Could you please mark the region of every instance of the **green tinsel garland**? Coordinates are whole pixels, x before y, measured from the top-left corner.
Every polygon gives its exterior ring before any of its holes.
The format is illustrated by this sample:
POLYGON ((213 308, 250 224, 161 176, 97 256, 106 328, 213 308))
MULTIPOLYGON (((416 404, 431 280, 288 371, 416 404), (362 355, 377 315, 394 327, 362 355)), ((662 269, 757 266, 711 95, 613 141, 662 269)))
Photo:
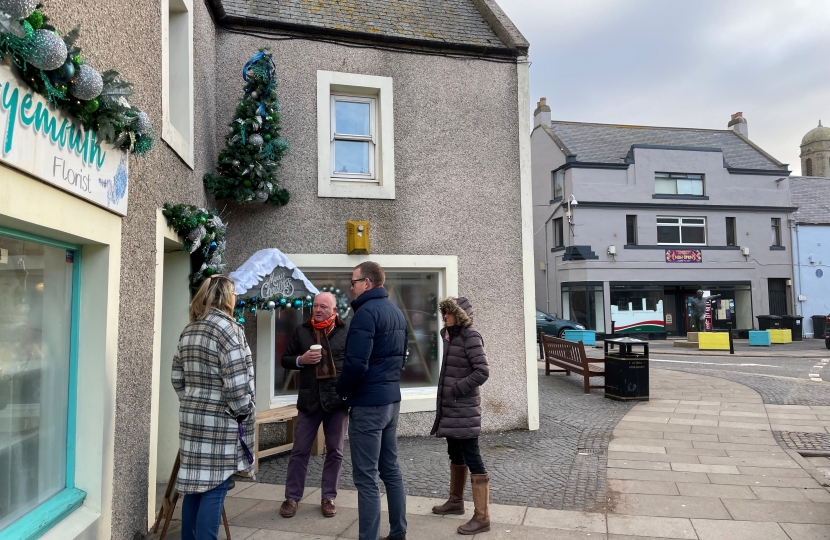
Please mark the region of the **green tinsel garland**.
MULTIPOLYGON (((143 156, 153 148, 156 136, 151 126, 145 125, 141 132, 137 128, 142 127, 139 115, 140 111, 129 103, 128 99, 132 94, 132 84, 124 80, 117 71, 111 70, 102 74, 104 85, 100 96, 90 100, 81 100, 69 94, 68 83, 58 82, 54 77, 56 71, 42 71, 26 60, 34 50, 33 39, 36 30, 42 29, 57 33, 56 29, 48 22, 49 18, 43 14, 40 5, 26 20, 19 21, 25 35, 21 37, 5 32, 0 32, 0 51, 9 63, 19 71, 18 75, 36 92, 44 96, 55 107, 64 111, 78 119, 85 129, 96 131, 98 140, 104 141, 119 149, 143 156)), ((76 74, 85 62, 81 55, 81 49, 74 44, 80 35, 80 27, 76 26, 72 31, 62 37, 67 47, 67 64, 71 64, 76 74)))
POLYGON ((168 223, 178 234, 184 238, 184 246, 183 250, 191 254, 191 272, 190 279, 191 287, 194 291, 211 275, 224 273, 225 265, 223 260, 226 243, 227 226, 223 222, 216 210, 208 210, 192 205, 164 203, 162 212, 168 223))

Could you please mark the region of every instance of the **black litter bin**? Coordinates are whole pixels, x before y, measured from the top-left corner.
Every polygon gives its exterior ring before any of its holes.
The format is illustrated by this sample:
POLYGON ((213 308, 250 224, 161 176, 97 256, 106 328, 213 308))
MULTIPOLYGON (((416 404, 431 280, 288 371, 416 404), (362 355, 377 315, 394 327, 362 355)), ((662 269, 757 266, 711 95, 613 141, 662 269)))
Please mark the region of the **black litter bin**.
POLYGON ((605 397, 613 400, 624 401, 640 400, 649 401, 649 354, 648 341, 626 337, 604 340, 605 374, 605 397), (609 352, 609 345, 616 346, 617 350, 609 352), (642 348, 642 351, 634 351, 635 347, 642 348))
POLYGON ((803 316, 795 315, 786 315, 782 317, 782 328, 790 329, 793 341, 803 341, 803 316))
POLYGON ((813 325, 813 337, 816 339, 824 339, 826 327, 826 322, 825 315, 814 315, 811 317, 813 325))
POLYGON ((756 316, 759 326, 759 330, 777 329, 782 327, 782 317, 774 315, 760 315, 756 316))

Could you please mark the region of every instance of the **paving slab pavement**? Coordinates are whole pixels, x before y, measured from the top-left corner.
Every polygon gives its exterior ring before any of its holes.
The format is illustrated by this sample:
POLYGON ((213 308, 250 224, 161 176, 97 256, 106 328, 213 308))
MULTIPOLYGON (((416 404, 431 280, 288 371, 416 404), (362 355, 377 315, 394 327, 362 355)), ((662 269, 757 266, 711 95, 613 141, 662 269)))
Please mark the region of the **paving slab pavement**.
MULTIPOLYGON (((786 540, 830 539, 830 459, 823 457, 803 458, 778 446, 772 432, 780 414, 803 414, 827 433, 830 421, 803 407, 791 410, 785 406, 765 405, 758 394, 739 383, 697 374, 651 369, 651 401, 637 404, 624 416, 613 433, 608 450, 608 504, 604 513, 493 504, 491 508, 492 531, 476 537, 494 540, 511 538, 536 539, 646 540, 650 538, 702 540, 786 540), (734 402, 725 398, 737 395, 754 407, 753 423, 735 427, 734 402), (705 408, 712 425, 676 424, 671 420, 686 420, 689 409, 705 408), (693 435, 701 427, 710 431, 688 440, 673 439, 678 435, 693 435)), ((358 538, 356 491, 341 490, 338 497, 338 516, 327 520, 319 514, 319 488, 308 487, 296 517, 286 520, 278 516, 284 486, 240 481, 225 501, 233 540, 326 540, 358 538)), ((438 540, 461 538, 454 529, 473 514, 470 501, 465 516, 432 516, 430 507, 444 500, 410 495, 407 499, 408 538, 438 540)), ((180 515, 177 511, 168 539, 180 539, 180 515)))

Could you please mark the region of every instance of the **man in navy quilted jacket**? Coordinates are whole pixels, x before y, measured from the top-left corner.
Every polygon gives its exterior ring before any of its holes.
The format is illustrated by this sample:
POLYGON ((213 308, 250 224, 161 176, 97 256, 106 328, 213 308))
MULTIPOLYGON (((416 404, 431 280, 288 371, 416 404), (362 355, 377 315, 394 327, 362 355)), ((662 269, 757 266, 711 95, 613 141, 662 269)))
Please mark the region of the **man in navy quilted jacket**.
POLYGON ((346 340, 343 368, 339 376, 336 391, 350 407, 349 439, 353 471, 353 479, 358 491, 359 540, 379 540, 381 509, 377 475, 384 482, 387 496, 390 527, 390 535, 381 540, 405 540, 407 527, 406 516, 406 495, 397 458, 396 432, 401 400, 399 380, 406 356, 408 330, 404 314, 389 299, 384 285, 385 275, 382 266, 373 262, 364 262, 355 268, 351 281, 351 289, 355 298, 351 305, 354 312, 346 340))

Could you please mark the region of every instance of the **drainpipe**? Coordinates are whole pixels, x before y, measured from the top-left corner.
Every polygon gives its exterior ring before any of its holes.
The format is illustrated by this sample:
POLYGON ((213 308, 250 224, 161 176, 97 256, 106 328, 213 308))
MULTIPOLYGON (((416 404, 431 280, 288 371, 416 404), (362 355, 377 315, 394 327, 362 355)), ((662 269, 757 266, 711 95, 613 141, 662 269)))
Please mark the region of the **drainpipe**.
POLYGON ((548 232, 547 225, 550 218, 544 223, 545 233, 545 277, 546 299, 546 312, 550 313, 550 304, 549 277, 549 255, 548 232))
MULTIPOLYGON (((799 227, 798 223, 795 223, 794 227, 796 239, 796 252, 797 256, 798 278, 798 296, 802 296, 802 289, 803 285, 801 268, 800 245, 799 227)), ((797 308, 796 311, 797 314, 803 316, 803 308, 800 302, 796 299, 797 308)), ((802 328, 803 326, 803 320, 802 322, 802 328)))

